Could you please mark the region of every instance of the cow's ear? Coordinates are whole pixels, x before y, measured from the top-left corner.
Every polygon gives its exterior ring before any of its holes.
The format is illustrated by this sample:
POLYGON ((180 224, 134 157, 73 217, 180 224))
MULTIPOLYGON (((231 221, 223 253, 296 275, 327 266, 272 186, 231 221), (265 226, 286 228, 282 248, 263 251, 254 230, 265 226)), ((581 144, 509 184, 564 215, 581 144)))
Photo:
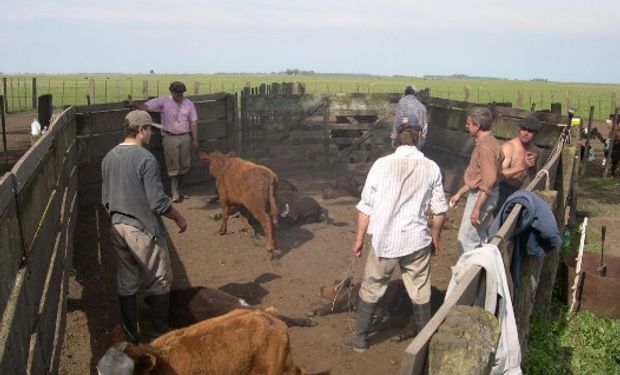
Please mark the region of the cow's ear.
MULTIPOLYGON (((140 358, 135 361, 135 369, 137 370, 141 370, 143 374, 144 373, 149 373, 153 370, 154 370, 156 363, 156 358, 153 354, 146 352, 140 356, 140 358)), ((138 371, 135 372, 138 373, 138 371)))
POLYGON ((233 158, 237 156, 235 152, 233 151, 228 152, 225 156, 227 157, 229 157, 233 158))

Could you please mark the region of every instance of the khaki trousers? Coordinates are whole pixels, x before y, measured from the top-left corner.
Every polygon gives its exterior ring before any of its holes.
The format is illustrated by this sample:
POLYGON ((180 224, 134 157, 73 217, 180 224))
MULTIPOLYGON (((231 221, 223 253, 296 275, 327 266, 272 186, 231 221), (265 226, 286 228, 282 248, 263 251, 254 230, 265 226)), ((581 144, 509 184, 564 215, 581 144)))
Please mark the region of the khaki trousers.
POLYGON ((376 303, 384 294, 393 272, 397 265, 400 266, 401 275, 404 285, 411 300, 416 304, 422 304, 430 302, 431 291, 430 268, 431 247, 430 245, 409 255, 398 258, 377 258, 374 249, 371 249, 367 258, 363 280, 360 289, 359 295, 361 299, 368 303, 376 303))
POLYGON ((190 132, 182 135, 163 135, 162 141, 168 176, 172 177, 186 174, 190 170, 191 157, 190 153, 191 149, 191 137, 190 132))
POLYGON ((169 292, 172 284, 172 272, 170 264, 169 252, 166 243, 162 243, 139 229, 128 224, 113 224, 111 230, 112 244, 117 253, 117 290, 119 296, 128 296, 136 294, 142 286, 147 294, 161 295, 169 292))

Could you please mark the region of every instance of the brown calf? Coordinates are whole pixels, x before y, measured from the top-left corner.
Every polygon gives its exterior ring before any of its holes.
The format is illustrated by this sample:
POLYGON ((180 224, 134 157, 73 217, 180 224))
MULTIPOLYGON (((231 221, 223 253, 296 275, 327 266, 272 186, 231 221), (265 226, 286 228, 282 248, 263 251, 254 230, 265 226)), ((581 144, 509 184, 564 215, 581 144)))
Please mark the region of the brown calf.
POLYGON ((217 151, 210 153, 201 153, 201 159, 209 164, 209 171, 216 179, 216 184, 220 198, 220 203, 222 210, 223 220, 220 230, 220 236, 227 232, 227 224, 231 205, 238 205, 243 207, 242 214, 246 220, 246 224, 249 228, 249 215, 255 218, 261 225, 265 234, 267 250, 271 252, 276 248, 275 237, 275 226, 278 212, 275 195, 278 176, 270 169, 236 157, 231 153, 225 155, 217 151))
MULTIPOLYGON (((304 369, 294 364, 292 359, 287 327, 277 316, 276 310, 245 310, 239 309, 222 316, 200 322, 189 327, 172 331, 160 337, 149 344, 137 346, 128 345, 110 349, 100 361, 97 367, 102 375, 129 375, 134 374, 145 375, 149 374, 170 375, 210 374, 215 375, 276 375, 280 374, 287 375, 305 374, 304 369), (127 362, 127 356, 135 369, 122 367, 122 361, 127 362)), ((115 335, 118 341, 118 331, 115 335)))

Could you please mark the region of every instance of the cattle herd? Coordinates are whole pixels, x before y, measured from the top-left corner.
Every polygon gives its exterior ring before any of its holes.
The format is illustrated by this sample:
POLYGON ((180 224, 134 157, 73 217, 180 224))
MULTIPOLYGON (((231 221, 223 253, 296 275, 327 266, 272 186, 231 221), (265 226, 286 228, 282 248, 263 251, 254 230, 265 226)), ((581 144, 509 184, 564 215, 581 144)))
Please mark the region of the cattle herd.
MULTIPOLYGON (((202 286, 173 290, 170 297, 170 326, 176 329, 150 342, 135 346, 125 342, 122 326, 115 328, 112 339, 113 345, 99 362, 97 368, 100 374, 177 374, 305 374, 306 370, 292 363, 287 327, 311 327, 317 324, 314 318, 337 312, 352 311, 357 304, 359 284, 353 285, 349 279, 332 286, 321 287, 321 294, 326 300, 325 305, 307 313, 305 317, 284 316, 271 307, 265 310, 255 308, 243 299, 226 291, 226 287, 215 289, 202 286)), ((216 217, 222 221, 219 233, 225 235, 229 218, 235 211, 239 213, 247 229, 254 233, 252 224, 259 224, 266 240, 265 247, 272 257, 277 256, 276 227, 280 222, 292 225, 324 221, 336 225, 329 217, 327 211, 313 198, 300 192, 291 182, 280 178, 270 169, 243 159, 232 153, 225 154, 217 152, 201 153, 200 159, 208 165, 210 174, 216 178, 217 197, 211 202, 219 201, 222 213, 216 217)), ((377 324, 412 310, 401 281, 391 284, 377 315, 377 324)), ((321 188, 322 199, 331 199, 346 196, 360 197, 364 181, 349 177, 339 177, 321 188)))

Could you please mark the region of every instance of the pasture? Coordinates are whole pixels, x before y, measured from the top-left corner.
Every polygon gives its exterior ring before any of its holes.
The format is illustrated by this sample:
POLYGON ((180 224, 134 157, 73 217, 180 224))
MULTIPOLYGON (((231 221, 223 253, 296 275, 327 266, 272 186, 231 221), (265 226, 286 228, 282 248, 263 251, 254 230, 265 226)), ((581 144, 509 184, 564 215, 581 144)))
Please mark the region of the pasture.
POLYGON ((322 74, 308 75, 266 74, 125 74, 86 73, 66 75, 12 75, 2 76, 2 89, 6 90, 7 110, 20 111, 32 108, 32 94, 33 78, 36 78, 36 95, 52 93, 55 106, 87 104, 87 95, 92 92, 91 103, 119 102, 130 94, 136 99, 167 94, 168 84, 174 80, 184 81, 190 94, 195 95, 222 92, 238 92, 247 86, 256 87, 264 83, 296 81, 303 83, 307 93, 401 93, 406 85, 415 85, 420 89, 430 87, 432 97, 468 101, 477 103, 510 102, 516 108, 529 110, 534 103, 537 110, 550 108, 551 103, 561 103, 564 113, 569 106, 575 108, 580 116, 587 118, 591 106, 595 107, 594 118, 600 120, 607 119, 620 99, 620 84, 606 84, 534 81, 499 79, 441 78, 420 77, 322 74))

